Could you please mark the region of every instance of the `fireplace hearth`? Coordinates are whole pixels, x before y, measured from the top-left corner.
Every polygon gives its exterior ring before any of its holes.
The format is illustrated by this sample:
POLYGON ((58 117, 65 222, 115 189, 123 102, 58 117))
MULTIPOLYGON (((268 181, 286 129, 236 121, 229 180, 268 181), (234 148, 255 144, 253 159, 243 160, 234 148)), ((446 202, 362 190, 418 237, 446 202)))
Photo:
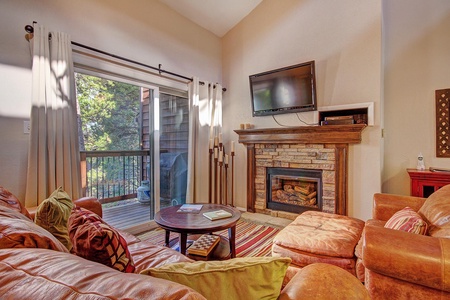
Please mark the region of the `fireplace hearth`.
POLYGON ((300 213, 309 210, 322 210, 322 170, 313 170, 298 168, 267 168, 267 181, 266 186, 267 190, 266 194, 267 200, 267 208, 273 210, 300 213))

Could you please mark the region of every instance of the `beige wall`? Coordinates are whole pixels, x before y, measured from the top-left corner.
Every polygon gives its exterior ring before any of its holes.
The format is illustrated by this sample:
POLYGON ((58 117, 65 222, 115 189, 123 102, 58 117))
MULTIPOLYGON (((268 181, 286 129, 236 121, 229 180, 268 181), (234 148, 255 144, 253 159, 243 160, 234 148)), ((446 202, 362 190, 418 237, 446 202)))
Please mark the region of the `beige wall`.
POLYGON ((416 168, 418 153, 423 152, 426 168, 433 167, 450 168, 450 158, 436 158, 435 103, 435 90, 450 88, 450 0, 398 0, 394 1, 384 0, 383 5, 383 27, 385 62, 384 71, 385 77, 384 86, 385 142, 383 182, 382 190, 386 192, 409 195, 410 191, 410 183, 406 168, 416 168))
POLYGON ((208 31, 194 24, 155 0, 135 0, 131 1, 113 0, 91 0, 69 1, 47 0, 38 1, 30 0, 2 0, 0 6, 0 64, 0 136, 2 143, 0 150, 0 161, 2 168, 0 175, 0 185, 9 189, 20 198, 24 198, 27 162, 28 136, 23 134, 23 121, 29 118, 31 106, 31 59, 29 45, 25 38, 24 26, 36 21, 52 30, 69 33, 74 41, 138 61, 156 67, 161 63, 163 68, 189 77, 196 76, 215 82, 221 82, 221 44, 220 39, 208 31))
MULTIPOLYGON (((282 1, 264 1, 237 26, 223 38, 223 72, 224 84, 227 88, 224 104, 224 131, 228 140, 237 140, 237 135, 232 130, 238 129, 240 123, 252 123, 258 128, 270 128, 278 126, 271 117, 252 118, 248 75, 312 60, 316 60, 317 95, 319 107, 334 105, 368 102, 375 102, 375 126, 364 129, 362 144, 350 146, 349 179, 349 215, 365 219, 371 217, 372 195, 381 189, 381 138, 380 119, 381 83, 381 4, 375 1, 346 0, 342 1, 310 0, 284 0, 282 1)), ((238 145, 237 150, 236 189, 237 206, 246 207, 246 153, 244 145, 238 145)), ((280 123, 291 126, 302 126, 300 122, 294 114, 276 116, 280 123)), ((314 112, 299 113, 302 119, 309 123, 313 122, 314 112)))

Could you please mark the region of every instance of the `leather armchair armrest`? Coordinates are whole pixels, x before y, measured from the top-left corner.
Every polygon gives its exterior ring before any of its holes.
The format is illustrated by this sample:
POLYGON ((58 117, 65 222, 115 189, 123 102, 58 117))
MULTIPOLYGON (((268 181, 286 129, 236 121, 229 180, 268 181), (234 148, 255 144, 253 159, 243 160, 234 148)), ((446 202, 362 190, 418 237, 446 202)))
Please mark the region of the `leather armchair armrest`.
POLYGON ((389 194, 378 193, 374 194, 373 203, 372 218, 375 219, 385 221, 389 220, 390 217, 398 211, 408 206, 416 211, 418 211, 426 200, 426 198, 389 194))
POLYGON ((95 213, 100 217, 102 217, 102 206, 98 199, 94 197, 83 197, 73 201, 74 204, 89 210, 95 213))
POLYGON ((303 276, 300 272, 297 272, 297 274, 293 276, 290 280, 282 290, 278 298, 278 300, 302 299, 302 295, 304 282, 305 280, 303 276))
POLYGON ((450 249, 450 239, 441 238, 437 238, 381 227, 367 225, 365 229, 363 240, 363 264, 367 269, 379 274, 390 277, 440 290, 450 291, 450 273, 444 271, 450 269, 450 254, 446 254, 444 249, 450 249))
POLYGON ((306 299, 331 299, 335 296, 340 295, 336 298, 347 299, 370 300, 369 293, 361 282, 353 275, 349 272, 337 266, 325 263, 313 263, 302 268, 287 284, 281 292, 277 300, 283 300, 306 299))
MULTIPOLYGON (((95 213, 101 217, 102 217, 102 208, 101 204, 98 200, 97 198, 91 197, 83 197, 72 201, 74 204, 89 210, 95 213)), ((26 208, 30 214, 31 218, 34 220, 37 209, 37 205, 36 207, 30 207, 26 208)))

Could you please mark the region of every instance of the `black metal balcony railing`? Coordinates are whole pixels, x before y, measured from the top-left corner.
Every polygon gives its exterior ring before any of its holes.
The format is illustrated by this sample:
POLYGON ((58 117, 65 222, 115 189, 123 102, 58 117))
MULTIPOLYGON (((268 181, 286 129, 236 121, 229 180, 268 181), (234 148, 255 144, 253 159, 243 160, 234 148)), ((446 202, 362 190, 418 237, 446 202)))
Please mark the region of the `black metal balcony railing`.
POLYGON ((82 179, 83 195, 90 196, 98 198, 101 203, 113 202, 137 197, 137 189, 140 185, 142 180, 148 179, 148 174, 149 150, 139 150, 137 151, 80 151, 82 179))

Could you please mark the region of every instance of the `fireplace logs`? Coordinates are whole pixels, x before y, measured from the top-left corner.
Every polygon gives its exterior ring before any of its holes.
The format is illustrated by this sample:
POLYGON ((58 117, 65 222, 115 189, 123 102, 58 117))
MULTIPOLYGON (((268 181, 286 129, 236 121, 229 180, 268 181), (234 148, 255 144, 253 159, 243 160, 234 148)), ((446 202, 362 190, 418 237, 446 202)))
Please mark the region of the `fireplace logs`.
POLYGON ((272 201, 294 205, 309 206, 316 206, 317 202, 316 195, 317 197, 317 192, 315 184, 311 183, 297 182, 289 182, 287 183, 283 183, 282 189, 272 190, 272 201))

